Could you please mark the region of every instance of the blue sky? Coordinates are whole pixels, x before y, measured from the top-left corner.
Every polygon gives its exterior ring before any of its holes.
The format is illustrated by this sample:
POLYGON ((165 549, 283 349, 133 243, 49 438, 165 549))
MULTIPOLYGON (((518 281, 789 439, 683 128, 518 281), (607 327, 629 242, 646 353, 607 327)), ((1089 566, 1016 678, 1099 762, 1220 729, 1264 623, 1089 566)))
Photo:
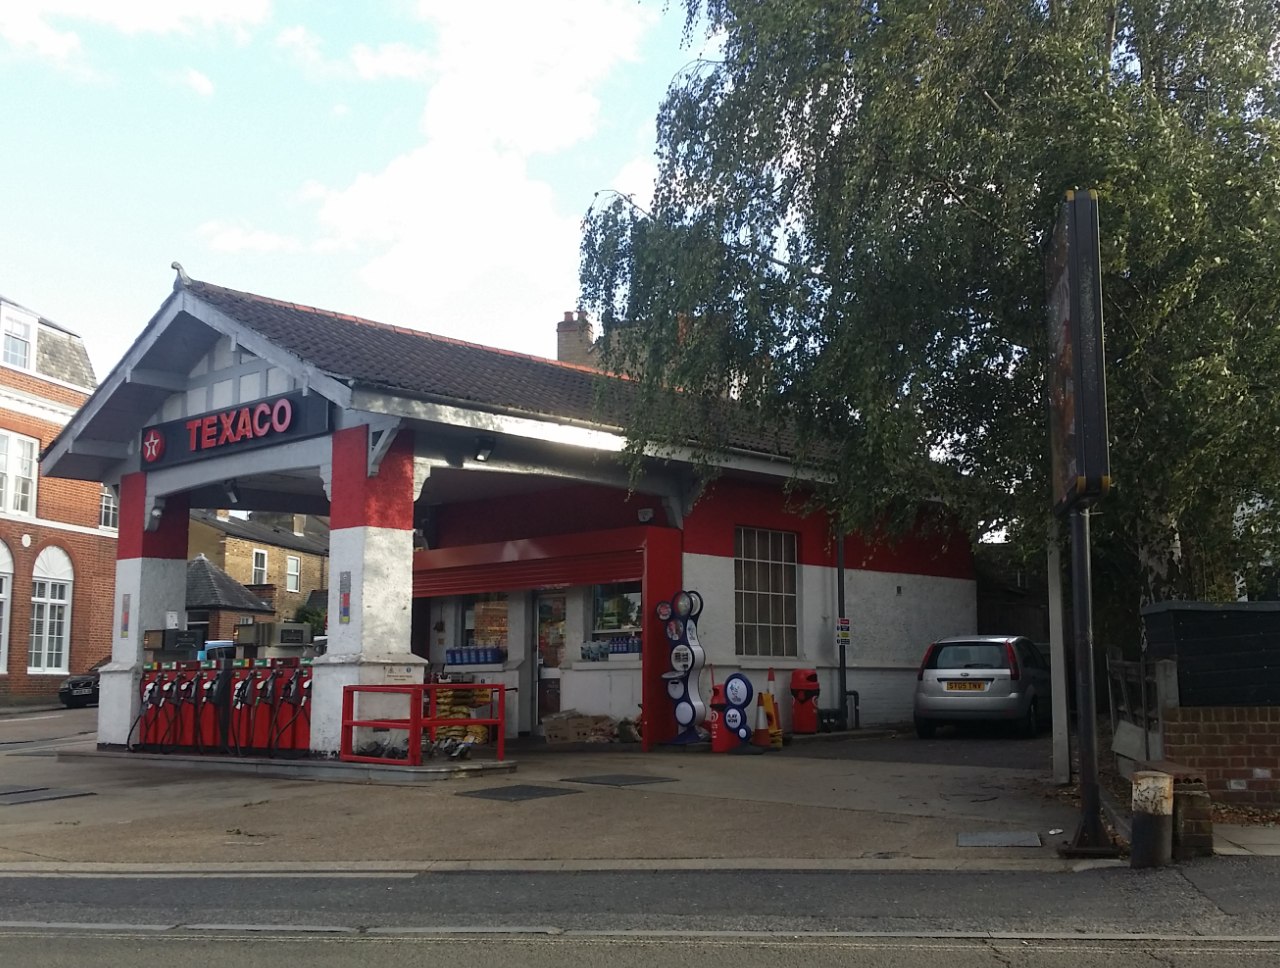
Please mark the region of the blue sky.
POLYGON ((576 305, 579 223, 596 189, 616 188, 647 199, 653 176, 654 116, 671 76, 701 51, 681 46, 682 10, 651 0, 26 0, 0 4, 0 202, 0 293, 81 334, 102 380, 168 294, 177 259, 193 278, 539 355, 553 356, 555 322, 576 305))

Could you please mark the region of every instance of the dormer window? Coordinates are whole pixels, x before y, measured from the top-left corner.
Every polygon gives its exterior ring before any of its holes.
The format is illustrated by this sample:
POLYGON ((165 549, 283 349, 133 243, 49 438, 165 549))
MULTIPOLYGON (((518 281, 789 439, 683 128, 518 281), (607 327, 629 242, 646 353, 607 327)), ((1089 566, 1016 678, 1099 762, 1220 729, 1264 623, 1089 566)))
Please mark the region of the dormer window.
POLYGON ((2 312, 3 332, 3 362, 7 365, 28 370, 32 369, 34 362, 35 319, 6 307, 2 312))

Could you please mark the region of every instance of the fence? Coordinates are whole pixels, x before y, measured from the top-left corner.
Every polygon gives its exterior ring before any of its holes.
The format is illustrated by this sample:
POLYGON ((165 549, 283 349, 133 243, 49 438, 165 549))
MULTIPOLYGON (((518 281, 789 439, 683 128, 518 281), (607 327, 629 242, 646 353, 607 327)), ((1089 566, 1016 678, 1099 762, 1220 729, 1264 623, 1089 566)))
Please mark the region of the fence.
POLYGON ((438 733, 442 729, 480 726, 496 728, 496 760, 503 761, 505 754, 505 686, 501 684, 484 684, 425 683, 397 685, 349 685, 344 687, 343 698, 340 760, 350 762, 418 766, 422 763, 422 740, 424 733, 433 745, 438 733), (405 756, 358 754, 354 748, 354 733, 359 728, 407 731, 408 743, 405 756), (404 695, 409 701, 408 717, 356 719, 356 704, 358 695, 404 695), (467 705, 474 707, 488 706, 490 716, 456 716, 457 705, 453 701, 458 693, 470 693, 467 705), (444 699, 450 712, 446 717, 439 715, 444 699), (479 694, 487 694, 487 698, 476 701, 479 694))

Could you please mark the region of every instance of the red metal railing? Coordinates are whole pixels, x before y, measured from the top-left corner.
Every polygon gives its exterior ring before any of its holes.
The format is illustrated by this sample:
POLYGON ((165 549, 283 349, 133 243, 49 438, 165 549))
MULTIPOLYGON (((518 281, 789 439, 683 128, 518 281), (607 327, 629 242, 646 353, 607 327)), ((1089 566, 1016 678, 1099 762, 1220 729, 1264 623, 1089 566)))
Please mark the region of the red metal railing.
POLYGON ((473 683, 432 683, 396 685, 349 685, 344 687, 343 698, 340 761, 417 766, 422 764, 422 739, 424 732, 433 744, 439 729, 446 727, 466 727, 481 725, 496 727, 496 760, 503 761, 505 753, 505 686, 501 684, 473 683), (404 730, 408 732, 407 758, 356 754, 353 747, 354 731, 358 728, 404 730), (409 698, 409 715, 405 718, 356 719, 355 708, 357 694, 399 694, 409 698), (438 693, 446 690, 454 692, 488 692, 489 699, 479 706, 489 705, 490 716, 485 717, 470 716, 463 718, 438 716, 438 693))

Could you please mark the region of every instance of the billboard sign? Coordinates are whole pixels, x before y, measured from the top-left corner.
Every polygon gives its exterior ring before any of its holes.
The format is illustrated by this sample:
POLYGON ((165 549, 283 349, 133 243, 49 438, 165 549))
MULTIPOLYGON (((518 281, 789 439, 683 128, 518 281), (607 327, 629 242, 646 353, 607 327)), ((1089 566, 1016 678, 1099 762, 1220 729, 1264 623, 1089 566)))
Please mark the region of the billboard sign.
POLYGON ((1048 350, 1047 388, 1051 430, 1053 509, 1059 515, 1099 500, 1111 487, 1105 381, 1097 193, 1093 191, 1067 193, 1059 211, 1047 258, 1048 350))

